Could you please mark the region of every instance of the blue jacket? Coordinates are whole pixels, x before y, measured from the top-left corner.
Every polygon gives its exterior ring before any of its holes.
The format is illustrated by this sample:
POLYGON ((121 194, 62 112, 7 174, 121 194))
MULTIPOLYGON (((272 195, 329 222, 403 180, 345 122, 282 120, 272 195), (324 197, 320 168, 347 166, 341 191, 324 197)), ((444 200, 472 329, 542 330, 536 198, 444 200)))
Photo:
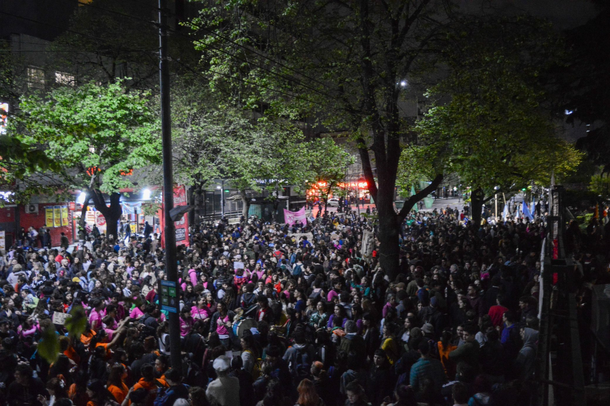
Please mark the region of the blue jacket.
POLYGON ((174 402, 178 399, 189 399, 189 386, 185 384, 178 384, 180 385, 173 386, 167 389, 162 390, 159 394, 154 402, 154 406, 173 406, 174 402))

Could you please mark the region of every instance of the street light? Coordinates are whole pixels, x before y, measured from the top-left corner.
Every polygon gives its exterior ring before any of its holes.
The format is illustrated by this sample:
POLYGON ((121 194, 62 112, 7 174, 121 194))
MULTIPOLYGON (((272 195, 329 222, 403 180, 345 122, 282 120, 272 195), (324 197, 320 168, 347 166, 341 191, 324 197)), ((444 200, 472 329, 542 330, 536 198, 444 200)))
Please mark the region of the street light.
POLYGON ((498 207, 497 190, 500 188, 497 186, 494 187, 495 193, 495 219, 497 222, 498 212, 498 207))

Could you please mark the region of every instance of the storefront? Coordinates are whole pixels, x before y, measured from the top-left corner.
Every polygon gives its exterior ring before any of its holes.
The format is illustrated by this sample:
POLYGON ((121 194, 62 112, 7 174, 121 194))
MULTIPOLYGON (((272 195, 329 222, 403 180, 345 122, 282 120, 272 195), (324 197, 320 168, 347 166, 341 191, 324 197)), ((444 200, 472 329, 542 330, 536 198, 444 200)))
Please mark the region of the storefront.
MULTIPOLYGON (((340 182, 331 188, 328 198, 342 196, 348 198, 351 204, 367 204, 371 202, 371 198, 368 188, 368 183, 363 179, 347 182, 340 182)), ((316 203, 328 192, 328 184, 324 181, 320 181, 313 185, 306 193, 307 199, 309 202, 316 203)))

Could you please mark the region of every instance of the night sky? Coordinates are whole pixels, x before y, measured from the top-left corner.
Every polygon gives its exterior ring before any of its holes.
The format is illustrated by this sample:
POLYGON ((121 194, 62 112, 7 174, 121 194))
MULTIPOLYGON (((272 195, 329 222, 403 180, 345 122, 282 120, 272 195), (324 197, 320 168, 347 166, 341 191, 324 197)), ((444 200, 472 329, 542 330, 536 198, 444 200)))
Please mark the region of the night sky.
POLYGON ((474 12, 482 10, 490 11, 494 10, 499 13, 530 14, 538 17, 547 18, 553 22, 560 29, 569 29, 585 23, 597 14, 597 8, 591 1, 587 0, 459 0, 462 9, 474 12))

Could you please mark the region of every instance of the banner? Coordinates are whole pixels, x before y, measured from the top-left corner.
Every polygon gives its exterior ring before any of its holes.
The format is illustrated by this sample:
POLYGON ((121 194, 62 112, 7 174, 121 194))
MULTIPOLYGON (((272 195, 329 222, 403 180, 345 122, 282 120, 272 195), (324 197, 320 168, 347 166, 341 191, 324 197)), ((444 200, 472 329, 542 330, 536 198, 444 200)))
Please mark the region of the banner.
MULTIPOLYGON (((177 246, 182 245, 189 246, 189 236, 188 213, 185 213, 182 218, 174 222, 176 243, 177 246)), ((182 185, 174 188, 174 208, 187 205, 187 196, 185 187, 182 185)), ((160 228, 163 230, 165 226, 165 221, 170 219, 165 219, 164 209, 162 213, 160 228)), ((165 248, 165 237, 163 233, 161 235, 161 243, 163 248, 165 248)))
POLYGON ((46 227, 49 228, 53 228, 54 226, 54 211, 52 207, 45 208, 46 227))
MULTIPOLYGON (((184 214, 181 219, 175 222, 176 236, 176 246, 182 245, 189 246, 188 227, 188 214, 184 214)), ((174 207, 185 206, 187 205, 187 197, 186 190, 184 186, 179 186, 174 188, 174 207)))
POLYGON ((283 208, 284 212, 285 223, 291 226, 299 221, 303 226, 307 226, 307 221, 306 216, 305 207, 304 207, 299 210, 300 211, 294 212, 284 209, 283 208))
POLYGON ((375 237, 372 231, 364 231, 363 234, 361 246, 361 253, 363 257, 367 258, 371 256, 374 246, 374 239, 375 237))
POLYGON ((60 227, 61 225, 61 207, 59 206, 54 206, 53 211, 53 218, 54 216, 53 223, 54 227, 60 227))
POLYGON ((141 202, 135 203, 128 203, 122 202, 121 205, 122 203, 123 214, 141 214, 142 212, 142 204, 141 202))
POLYGON ((61 209, 61 225, 64 226, 68 226, 69 224, 68 211, 68 207, 66 206, 62 206, 61 209))

